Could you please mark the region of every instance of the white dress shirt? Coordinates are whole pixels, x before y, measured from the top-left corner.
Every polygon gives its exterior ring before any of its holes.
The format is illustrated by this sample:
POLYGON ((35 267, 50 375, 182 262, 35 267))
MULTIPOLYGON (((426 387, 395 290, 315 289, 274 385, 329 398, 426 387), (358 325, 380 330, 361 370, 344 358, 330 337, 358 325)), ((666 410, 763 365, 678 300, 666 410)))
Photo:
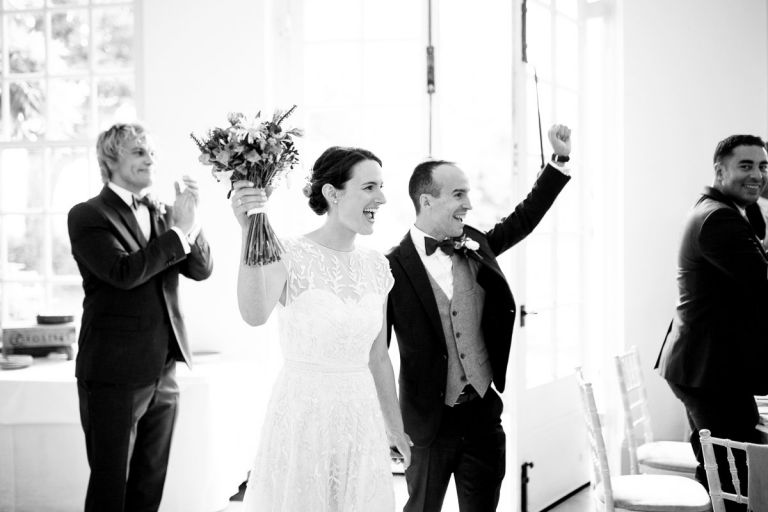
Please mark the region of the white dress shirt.
POLYGON ((452 299, 453 285, 453 278, 451 257, 438 248, 432 255, 427 256, 424 241, 425 237, 434 238, 413 225, 410 230, 410 234, 417 252, 430 276, 434 279, 450 301, 452 299))
MULTIPOLYGON (((141 198, 136 196, 130 191, 110 181, 107 186, 120 197, 129 207, 133 213, 146 240, 149 241, 151 234, 151 222, 150 213, 148 207, 141 203, 137 203, 134 209, 134 196, 137 200, 141 198)), ((176 232, 184 250, 185 254, 189 254, 191 250, 190 242, 180 228, 174 226, 170 229, 176 232)))

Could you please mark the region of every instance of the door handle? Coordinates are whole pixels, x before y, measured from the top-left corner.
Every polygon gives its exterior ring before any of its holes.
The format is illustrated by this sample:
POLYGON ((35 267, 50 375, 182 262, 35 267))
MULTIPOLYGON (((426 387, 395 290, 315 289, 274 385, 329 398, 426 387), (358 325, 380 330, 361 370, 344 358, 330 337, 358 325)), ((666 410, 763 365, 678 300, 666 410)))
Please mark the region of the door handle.
POLYGON ((521 327, 525 327, 526 316, 529 315, 535 315, 539 313, 535 311, 528 311, 525 304, 520 305, 520 325, 521 327))

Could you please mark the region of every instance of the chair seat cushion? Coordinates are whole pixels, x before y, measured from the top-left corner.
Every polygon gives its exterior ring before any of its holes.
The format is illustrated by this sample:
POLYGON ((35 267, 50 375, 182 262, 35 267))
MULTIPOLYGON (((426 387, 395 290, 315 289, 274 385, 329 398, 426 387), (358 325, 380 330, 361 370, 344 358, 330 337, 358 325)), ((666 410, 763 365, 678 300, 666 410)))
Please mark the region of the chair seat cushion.
MULTIPOLYGON (((645 512, 704 512, 711 510, 709 494, 699 482, 685 477, 670 475, 624 475, 610 477, 613 490, 614 508, 645 512)), ((595 489, 595 497, 601 503, 605 503, 603 484, 601 482, 595 489)))
POLYGON ((638 464, 657 469, 676 472, 680 472, 693 474, 698 464, 690 444, 686 442, 668 441, 658 441, 640 445, 637 450, 638 464))

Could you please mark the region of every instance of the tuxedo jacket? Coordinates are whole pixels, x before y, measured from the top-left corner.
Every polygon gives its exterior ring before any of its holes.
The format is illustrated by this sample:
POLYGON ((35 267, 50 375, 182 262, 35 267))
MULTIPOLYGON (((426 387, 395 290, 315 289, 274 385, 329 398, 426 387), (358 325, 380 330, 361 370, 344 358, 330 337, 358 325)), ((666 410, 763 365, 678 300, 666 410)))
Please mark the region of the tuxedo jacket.
POLYGON ((741 215, 735 204, 718 190, 707 187, 686 219, 678 257, 677 279, 679 294, 676 311, 658 357, 656 365, 662 377, 674 383, 694 388, 733 389, 760 394, 768 394, 768 261, 760 240, 765 234, 765 223, 756 204, 747 207, 747 218, 741 215))
MULTIPOLYGON (((417 446, 429 445, 437 432, 442 416, 446 383, 448 358, 445 338, 434 293, 426 270, 415 248, 409 232, 387 255, 395 281, 388 297, 388 339, 394 328, 400 355, 399 398, 406 431, 417 446)), ((529 195, 515 208, 514 212, 485 233, 466 225, 463 233, 480 244, 476 254, 466 253, 480 262, 476 280, 485 292, 481 326, 493 374, 493 382, 499 393, 504 391, 513 328, 516 316, 515 302, 505 277, 498 264, 496 257, 526 237, 538 224, 570 178, 548 165, 538 179, 529 195)))
POLYGON ((191 246, 191 252, 185 255, 179 236, 170 229, 171 212, 169 206, 165 214, 150 208, 152 236, 149 242, 144 238, 131 208, 115 193, 105 185, 99 195, 73 207, 68 214, 68 226, 73 255, 82 277, 85 294, 76 365, 76 378, 111 383, 140 385, 150 383, 160 375, 169 355, 191 364, 190 350, 178 297, 179 273, 197 281, 205 279, 212 273, 212 261, 208 244, 202 232, 191 246))

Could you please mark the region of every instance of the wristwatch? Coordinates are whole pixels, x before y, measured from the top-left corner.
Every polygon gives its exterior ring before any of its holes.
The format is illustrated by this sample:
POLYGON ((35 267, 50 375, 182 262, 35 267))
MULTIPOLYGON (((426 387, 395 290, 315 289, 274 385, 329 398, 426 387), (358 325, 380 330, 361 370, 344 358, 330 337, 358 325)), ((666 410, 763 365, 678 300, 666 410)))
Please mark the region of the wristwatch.
POLYGON ((553 152, 551 159, 553 162, 560 163, 567 163, 570 159, 570 157, 566 155, 558 155, 554 153, 553 152))

